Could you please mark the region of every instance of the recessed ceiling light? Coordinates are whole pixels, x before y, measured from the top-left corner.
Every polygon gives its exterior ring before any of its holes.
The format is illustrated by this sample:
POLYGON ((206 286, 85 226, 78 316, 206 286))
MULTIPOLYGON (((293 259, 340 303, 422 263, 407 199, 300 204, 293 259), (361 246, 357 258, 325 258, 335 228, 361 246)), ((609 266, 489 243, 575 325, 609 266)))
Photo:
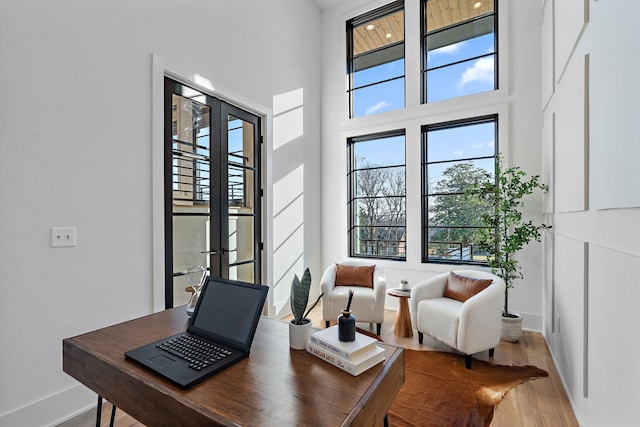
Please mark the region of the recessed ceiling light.
POLYGON ((373 24, 370 24, 366 26, 366 29, 370 31, 376 28, 375 27, 373 24))
POLYGON ((386 36, 387 40, 388 39, 392 38, 392 34, 391 33, 387 33, 386 36))
POLYGON ((480 2, 476 2, 474 5, 474 9, 479 9, 482 5, 482 3, 480 2))

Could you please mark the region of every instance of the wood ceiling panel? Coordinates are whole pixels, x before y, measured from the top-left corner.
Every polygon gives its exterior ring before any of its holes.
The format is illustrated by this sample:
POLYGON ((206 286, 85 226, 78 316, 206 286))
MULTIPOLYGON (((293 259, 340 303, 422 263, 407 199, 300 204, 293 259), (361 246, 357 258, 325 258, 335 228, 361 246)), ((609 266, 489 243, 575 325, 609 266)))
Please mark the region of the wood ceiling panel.
POLYGON ((426 20, 429 32, 433 31, 453 25, 493 11, 494 9, 494 0, 485 0, 481 1, 475 0, 428 0, 426 10, 426 20), (479 3, 478 7, 474 6, 479 3))
MULTIPOLYGON (((393 44, 404 40, 404 11, 400 11, 388 16, 366 23, 354 28, 353 39, 353 55, 355 56, 393 44), (372 29, 367 29, 368 25, 373 25, 372 29), (392 37, 387 37, 388 33, 392 37)), ((494 10, 494 0, 428 0, 425 13, 429 32, 450 26, 490 12, 494 10), (481 4, 476 7, 477 2, 481 4)))
POLYGON ((373 50, 399 42, 404 40, 404 11, 400 11, 379 19, 362 24, 354 29, 354 56, 373 50))

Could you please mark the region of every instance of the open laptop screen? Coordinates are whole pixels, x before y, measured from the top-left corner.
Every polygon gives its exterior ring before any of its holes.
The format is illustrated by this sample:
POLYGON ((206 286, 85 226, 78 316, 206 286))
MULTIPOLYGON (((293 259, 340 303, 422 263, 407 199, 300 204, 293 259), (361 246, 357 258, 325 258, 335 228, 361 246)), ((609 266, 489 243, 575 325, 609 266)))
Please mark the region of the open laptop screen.
POLYGON ((248 351, 251 344, 257 323, 257 319, 261 314, 262 309, 268 290, 266 286, 257 285, 217 278, 209 277, 205 285, 207 289, 203 289, 188 331, 220 341, 241 349, 248 351))

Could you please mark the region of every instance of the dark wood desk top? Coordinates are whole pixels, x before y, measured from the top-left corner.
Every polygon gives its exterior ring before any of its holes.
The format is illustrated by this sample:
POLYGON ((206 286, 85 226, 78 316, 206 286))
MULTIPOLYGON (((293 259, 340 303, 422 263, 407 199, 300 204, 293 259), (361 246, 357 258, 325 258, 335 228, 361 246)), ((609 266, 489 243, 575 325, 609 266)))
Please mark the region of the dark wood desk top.
POLYGON ((261 317, 249 357, 187 390, 183 390, 140 366, 124 358, 125 351, 185 330, 188 323, 184 306, 162 312, 64 340, 63 345, 63 370, 70 375, 129 414, 148 426, 206 425, 247 426, 381 426, 385 416, 404 380, 404 349, 381 343, 387 352, 385 361, 356 377, 350 375, 302 350, 290 350, 288 343, 288 326, 286 322, 266 317, 261 317))

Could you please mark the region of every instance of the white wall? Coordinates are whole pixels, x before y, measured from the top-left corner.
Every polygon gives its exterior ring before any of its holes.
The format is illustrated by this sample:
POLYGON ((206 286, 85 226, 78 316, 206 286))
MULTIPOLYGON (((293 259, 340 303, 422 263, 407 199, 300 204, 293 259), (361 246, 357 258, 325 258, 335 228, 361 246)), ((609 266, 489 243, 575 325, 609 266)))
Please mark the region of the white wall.
MULTIPOLYGON (((422 264, 420 244, 420 125, 478 115, 500 113, 500 127, 499 131, 500 149, 508 158, 511 164, 517 164, 530 174, 540 174, 542 118, 539 102, 541 89, 540 66, 540 31, 541 11, 539 5, 531 2, 500 2, 500 13, 509 19, 499 19, 500 90, 427 105, 420 105, 419 95, 420 21, 418 0, 405 0, 405 19, 407 108, 403 111, 396 111, 350 120, 345 119, 345 21, 353 17, 382 5, 384 1, 354 0, 341 3, 322 12, 322 80, 323 90, 322 113, 322 210, 323 232, 326 237, 322 250, 322 261, 325 266, 348 256, 346 201, 347 197, 346 158, 346 140, 348 136, 398 128, 406 128, 407 188, 407 262, 387 261, 375 261, 385 269, 391 286, 396 286, 401 277, 407 277, 411 285, 454 267, 448 265, 422 264)), ((524 250, 520 257, 525 278, 510 294, 510 308, 523 314, 525 328, 542 330, 542 307, 540 266, 542 245, 533 242, 524 250)), ((526 202, 527 216, 536 221, 541 221, 542 199, 539 195, 526 202)), ((387 307, 394 308, 397 303, 396 298, 387 298, 387 307)))
MULTIPOLYGON (((152 120, 152 53, 180 69, 189 70, 271 112, 266 146, 265 207, 266 253, 275 253, 266 264, 265 283, 288 286, 293 272, 302 272, 302 266, 310 266, 319 281, 320 249, 319 110, 320 106, 319 11, 311 1, 289 0, 215 2, 203 0, 168 1, 3 0, 0 4, 0 272, 0 337, 17 345, 4 346, 0 371, 0 426, 49 425, 95 404, 95 397, 62 371, 62 339, 152 312, 153 308, 153 284, 152 171, 152 120), (55 226, 77 226, 77 247, 58 249, 49 248, 49 229, 55 226), (295 236, 295 244, 286 245, 293 237, 273 225, 296 194, 301 202, 289 213, 291 220, 304 225, 295 236), (299 170, 298 181, 286 182, 286 177, 299 170), (295 104, 285 102, 293 92, 295 104)), ((271 313, 284 304, 271 295, 271 313)))
POLYGON ((637 166, 640 147, 640 109, 636 101, 640 96, 636 74, 640 61, 634 53, 640 49, 640 34, 635 1, 547 0, 543 3, 542 39, 549 45, 543 52, 543 82, 544 135, 543 142, 545 176, 554 189, 546 203, 548 218, 555 224, 550 237, 545 243, 545 335, 579 420, 583 426, 627 426, 638 425, 634 409, 640 401, 640 371, 637 367, 640 334, 636 313, 640 291, 637 285, 637 272, 640 267, 640 198, 637 186, 640 179, 640 170, 637 166))

